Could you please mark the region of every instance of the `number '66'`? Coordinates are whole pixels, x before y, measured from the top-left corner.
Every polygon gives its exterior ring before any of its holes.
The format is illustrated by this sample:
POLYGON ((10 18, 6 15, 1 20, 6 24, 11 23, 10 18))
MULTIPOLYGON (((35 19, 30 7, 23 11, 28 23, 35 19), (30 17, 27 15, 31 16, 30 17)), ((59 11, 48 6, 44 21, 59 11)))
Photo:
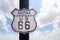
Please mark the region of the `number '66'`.
MULTIPOLYGON (((25 21, 25 28, 26 30, 30 29, 30 22, 29 21, 25 21)), ((18 29, 21 30, 23 29, 23 21, 19 21, 18 24, 18 29)))

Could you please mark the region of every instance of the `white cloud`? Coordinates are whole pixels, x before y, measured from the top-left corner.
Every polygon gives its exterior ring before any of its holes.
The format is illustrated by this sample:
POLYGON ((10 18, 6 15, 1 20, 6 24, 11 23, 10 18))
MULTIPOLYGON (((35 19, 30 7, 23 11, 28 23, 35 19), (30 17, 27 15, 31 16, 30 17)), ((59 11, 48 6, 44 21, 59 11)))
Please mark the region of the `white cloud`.
POLYGON ((9 32, 8 28, 9 27, 5 26, 2 28, 6 30, 6 32, 9 32))
POLYGON ((4 35, 0 34, 0 40, 19 40, 19 37, 17 33, 16 35, 14 34, 4 35))
POLYGON ((30 33, 30 40, 60 40, 60 30, 55 31, 57 30, 53 30, 50 34, 46 34, 46 35, 41 33, 40 31, 36 31, 32 33, 30 33))
MULTIPOLYGON (((40 8, 40 13, 36 15, 37 19, 36 18, 38 26, 39 27, 43 27, 49 24, 53 23, 54 24, 54 28, 51 33, 47 34, 43 34, 39 31, 36 31, 30 34, 30 40, 60 40, 60 31, 58 25, 59 20, 60 22, 60 0, 42 0, 42 8, 40 8)), ((46 30, 45 33, 49 32, 50 31, 46 30)))
POLYGON ((8 27, 6 24, 7 20, 4 15, 0 15, 0 28, 4 28, 8 33, 8 30, 9 32, 8 27))
POLYGON ((3 14, 4 16, 8 16, 7 17, 12 19, 11 11, 15 9, 13 8, 19 8, 19 0, 2 0, 4 1, 0 0, 0 12, 1 10, 0 14, 3 14), (2 4, 3 4, 3 5, 2 6, 2 4), (1 13, 2 12, 4 13, 1 13))
POLYGON ((38 24, 38 26, 40 26, 41 27, 50 24, 50 23, 54 23, 55 20, 60 20, 60 19, 57 19, 60 18, 60 0, 42 0, 42 8, 40 8, 40 13, 39 14, 37 14, 37 19, 36 20, 37 20, 37 24, 38 24), (57 17, 59 17, 57 18, 57 17))

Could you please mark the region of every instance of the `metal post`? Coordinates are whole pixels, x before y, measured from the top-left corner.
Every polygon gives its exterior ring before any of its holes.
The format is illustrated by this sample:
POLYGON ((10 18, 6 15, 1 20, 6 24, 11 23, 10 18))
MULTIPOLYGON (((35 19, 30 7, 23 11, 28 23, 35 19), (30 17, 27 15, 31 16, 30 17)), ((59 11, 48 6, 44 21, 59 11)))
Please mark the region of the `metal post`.
MULTIPOLYGON (((29 9, 29 0, 19 0, 19 9, 23 9, 24 8, 29 9)), ((23 34, 24 33, 19 33, 19 40, 29 40, 29 33, 23 34)))

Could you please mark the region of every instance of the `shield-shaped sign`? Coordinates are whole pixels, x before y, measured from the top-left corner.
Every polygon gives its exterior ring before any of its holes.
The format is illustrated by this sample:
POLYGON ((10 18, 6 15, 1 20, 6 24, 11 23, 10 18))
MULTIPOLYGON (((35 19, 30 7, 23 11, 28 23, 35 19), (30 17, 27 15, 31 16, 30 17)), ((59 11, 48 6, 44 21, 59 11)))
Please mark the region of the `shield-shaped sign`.
POLYGON ((16 8, 11 12, 13 16, 13 20, 11 25, 13 30, 17 32, 24 33, 31 32, 35 30, 37 26, 37 24, 35 20, 36 11, 33 9, 16 9, 16 8))

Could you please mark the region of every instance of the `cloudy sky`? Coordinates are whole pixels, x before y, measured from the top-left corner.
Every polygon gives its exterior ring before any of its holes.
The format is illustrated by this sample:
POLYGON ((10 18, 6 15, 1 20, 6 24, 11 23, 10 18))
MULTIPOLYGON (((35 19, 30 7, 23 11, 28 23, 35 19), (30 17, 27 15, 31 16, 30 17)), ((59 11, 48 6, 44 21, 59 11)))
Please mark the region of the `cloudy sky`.
MULTIPOLYGON (((30 37, 29 35, 30 40, 59 40, 60 38, 60 0, 29 0, 29 7, 30 9, 33 8, 37 11, 37 13, 35 17, 35 18, 37 22, 37 28, 34 32, 30 33, 30 37)), ((0 40, 19 40, 19 34, 18 33, 13 31, 11 27, 11 23, 13 19, 12 14, 11 16, 11 11, 15 8, 19 8, 19 0, 0 0, 0 40)))

